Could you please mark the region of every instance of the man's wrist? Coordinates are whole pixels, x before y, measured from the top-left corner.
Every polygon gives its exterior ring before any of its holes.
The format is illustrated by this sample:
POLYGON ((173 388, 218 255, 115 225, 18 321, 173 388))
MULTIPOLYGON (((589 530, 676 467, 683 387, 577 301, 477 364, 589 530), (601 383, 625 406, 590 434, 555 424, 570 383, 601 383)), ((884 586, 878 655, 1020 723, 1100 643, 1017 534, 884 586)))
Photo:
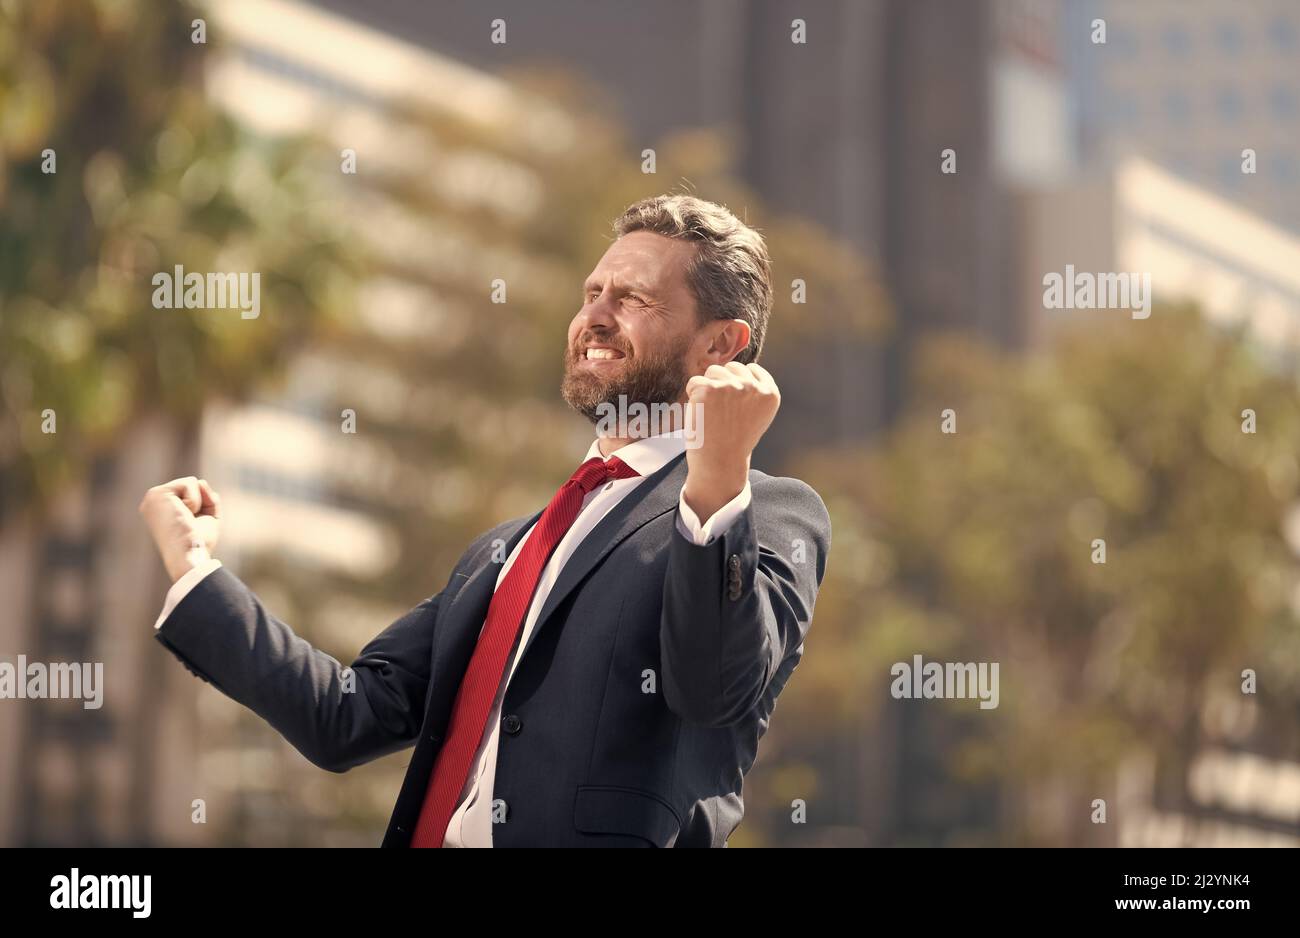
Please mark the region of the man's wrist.
POLYGON ((167 559, 164 564, 173 585, 190 571, 211 561, 211 554, 203 544, 199 543, 191 546, 182 553, 167 559))
POLYGON ((738 496, 743 490, 748 478, 748 457, 743 464, 719 471, 697 472, 692 466, 681 494, 686 503, 702 522, 706 522, 720 509, 738 496))

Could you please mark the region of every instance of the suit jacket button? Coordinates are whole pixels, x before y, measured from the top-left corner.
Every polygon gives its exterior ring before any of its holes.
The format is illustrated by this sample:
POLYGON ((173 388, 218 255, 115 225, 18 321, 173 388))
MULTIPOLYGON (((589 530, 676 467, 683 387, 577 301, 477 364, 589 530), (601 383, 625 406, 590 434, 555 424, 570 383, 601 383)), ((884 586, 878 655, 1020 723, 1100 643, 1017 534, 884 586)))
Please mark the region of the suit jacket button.
POLYGON ((734 554, 730 556, 728 564, 729 569, 728 576, 728 598, 733 601, 739 600, 742 591, 741 568, 740 559, 738 555, 734 554))
POLYGON ((522 721, 516 714, 508 714, 502 718, 502 728, 508 734, 513 736, 518 734, 522 727, 522 721))

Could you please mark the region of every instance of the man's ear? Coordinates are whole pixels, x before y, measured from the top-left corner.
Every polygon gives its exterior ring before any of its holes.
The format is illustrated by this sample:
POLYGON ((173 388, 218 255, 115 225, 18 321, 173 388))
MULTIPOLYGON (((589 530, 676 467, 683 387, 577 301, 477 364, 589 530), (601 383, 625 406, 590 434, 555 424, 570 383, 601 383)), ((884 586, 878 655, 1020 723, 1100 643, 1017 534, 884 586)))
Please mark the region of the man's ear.
POLYGON ((724 364, 730 362, 749 345, 751 333, 750 327, 744 320, 738 319, 718 320, 710 325, 715 331, 711 342, 705 354, 711 364, 724 364))

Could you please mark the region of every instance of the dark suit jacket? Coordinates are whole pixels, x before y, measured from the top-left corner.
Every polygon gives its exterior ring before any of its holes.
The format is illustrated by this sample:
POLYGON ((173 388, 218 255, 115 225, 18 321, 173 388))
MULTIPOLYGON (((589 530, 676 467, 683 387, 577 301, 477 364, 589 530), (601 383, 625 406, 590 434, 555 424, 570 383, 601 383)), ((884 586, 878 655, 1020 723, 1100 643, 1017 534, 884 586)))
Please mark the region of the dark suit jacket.
MULTIPOLYGON (((829 548, 830 521, 820 497, 804 482, 751 472, 752 505, 712 544, 698 547, 676 531, 676 507, 686 474, 685 457, 679 455, 633 490, 589 534, 562 570, 506 690, 493 798, 505 801, 505 820, 493 825, 494 846, 723 846, 743 816, 742 786, 779 695, 801 656, 829 548)), ((344 693, 342 664, 297 636, 224 567, 210 574, 180 602, 156 635, 191 671, 264 718, 311 762, 336 773, 416 744, 383 844, 401 847, 409 843, 459 686, 483 624, 500 567, 493 559, 495 539, 506 541, 505 557, 539 514, 505 523, 483 534, 466 550, 442 591, 421 603, 374 638, 351 664, 356 689, 344 693)))

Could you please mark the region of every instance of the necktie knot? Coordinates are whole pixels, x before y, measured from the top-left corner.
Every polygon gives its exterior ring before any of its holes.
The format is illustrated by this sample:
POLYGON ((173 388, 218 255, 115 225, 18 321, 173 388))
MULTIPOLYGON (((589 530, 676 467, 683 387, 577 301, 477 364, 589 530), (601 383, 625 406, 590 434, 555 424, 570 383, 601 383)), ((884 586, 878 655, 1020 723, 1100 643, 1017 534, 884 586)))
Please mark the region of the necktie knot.
POLYGON ((603 461, 600 457, 593 457, 582 464, 569 480, 579 486, 584 493, 589 493, 609 480, 628 478, 640 475, 639 474, 616 456, 603 461))

